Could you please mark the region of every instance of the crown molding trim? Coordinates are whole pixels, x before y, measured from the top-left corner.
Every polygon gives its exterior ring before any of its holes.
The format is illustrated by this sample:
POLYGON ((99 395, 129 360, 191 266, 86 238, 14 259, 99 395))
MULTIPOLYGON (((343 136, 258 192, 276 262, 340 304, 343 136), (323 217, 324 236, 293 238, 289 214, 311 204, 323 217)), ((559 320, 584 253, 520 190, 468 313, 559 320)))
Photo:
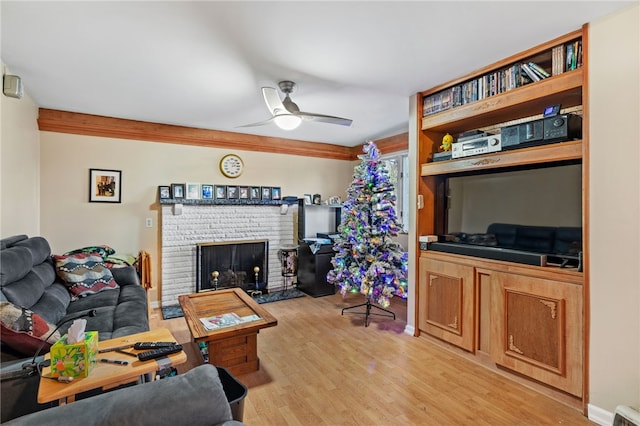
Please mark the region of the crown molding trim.
MULTIPOLYGON (((304 156, 349 161, 355 160, 362 150, 362 146, 350 147, 318 142, 310 142, 291 139, 261 136, 148 122, 109 117, 50 109, 40 108, 38 121, 39 131, 46 131, 82 135, 189 145, 304 156)), ((408 149, 408 133, 379 140, 376 143, 381 152, 385 153, 408 149)))
POLYGON ((400 134, 375 141, 376 145, 382 154, 387 154, 400 151, 404 151, 408 150, 408 132, 400 134))

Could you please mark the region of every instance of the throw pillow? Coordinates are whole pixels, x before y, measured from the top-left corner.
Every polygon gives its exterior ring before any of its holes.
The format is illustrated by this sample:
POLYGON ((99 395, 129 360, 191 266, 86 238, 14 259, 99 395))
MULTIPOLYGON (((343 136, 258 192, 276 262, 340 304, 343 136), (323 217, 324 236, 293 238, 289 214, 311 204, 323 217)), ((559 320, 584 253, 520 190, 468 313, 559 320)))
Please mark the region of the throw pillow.
POLYGON ((136 257, 131 254, 123 253, 116 254, 110 255, 105 259, 105 263, 109 264, 110 263, 114 265, 128 265, 133 266, 137 260, 136 257))
POLYGON ((56 273, 65 283, 73 296, 81 297, 107 290, 119 288, 110 270, 106 266, 101 256, 97 253, 80 253, 71 255, 54 255, 53 257, 56 264, 56 273))
MULTIPOLYGON (((0 318, 2 338, 2 343, 27 356, 33 356, 41 345, 46 337, 55 329, 56 325, 49 323, 40 316, 30 310, 18 307, 7 301, 2 301, 0 304, 0 318)), ((57 329, 47 340, 47 344, 42 349, 46 350, 61 337, 60 333, 57 329)))
POLYGON ((80 254, 87 254, 96 253, 100 255, 102 259, 106 259, 107 257, 116 253, 114 249, 106 245, 99 245, 95 246, 90 246, 78 249, 64 253, 65 256, 69 255, 80 254))

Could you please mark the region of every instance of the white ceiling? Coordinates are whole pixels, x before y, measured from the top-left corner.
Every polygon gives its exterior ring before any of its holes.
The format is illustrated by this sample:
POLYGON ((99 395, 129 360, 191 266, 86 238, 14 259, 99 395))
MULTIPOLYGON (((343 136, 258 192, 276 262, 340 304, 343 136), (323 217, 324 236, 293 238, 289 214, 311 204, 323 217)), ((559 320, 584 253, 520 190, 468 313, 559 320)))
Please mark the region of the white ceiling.
POLYGON ((1 1, 1 58, 10 73, 21 76, 25 90, 40 107, 129 119, 352 146, 408 131, 409 96, 576 29, 585 23, 635 2, 604 1, 513 1, 509 2, 363 1, 227 2, 197 1, 61 2, 1 1), (280 80, 294 80, 298 85, 291 97, 303 111, 354 119, 351 128, 307 121, 295 131, 282 131, 273 124, 261 127, 237 128, 270 117, 260 91, 261 86, 276 86, 280 80))

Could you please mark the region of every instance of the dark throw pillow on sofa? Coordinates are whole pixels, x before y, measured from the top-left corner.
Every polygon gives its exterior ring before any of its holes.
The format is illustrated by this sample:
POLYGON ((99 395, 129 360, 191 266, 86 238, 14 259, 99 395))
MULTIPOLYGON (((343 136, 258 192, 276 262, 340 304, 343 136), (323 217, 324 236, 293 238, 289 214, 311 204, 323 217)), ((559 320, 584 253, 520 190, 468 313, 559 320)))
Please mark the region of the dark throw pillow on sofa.
MULTIPOLYGON (((55 329, 55 324, 51 324, 46 321, 40 316, 27 309, 20 308, 7 301, 2 301, 0 304, 0 316, 2 339, 2 343, 27 356, 32 356, 42 344, 44 339, 55 329)), ((54 343, 61 337, 59 331, 56 331, 47 341, 50 345, 54 343)), ((47 350, 47 345, 43 348, 47 350)))
POLYGON ((64 253, 64 256, 79 254, 87 254, 96 253, 100 255, 104 260, 109 256, 115 254, 116 252, 114 249, 106 245, 98 245, 96 246, 89 246, 74 250, 64 253))
POLYGON ((70 255, 53 255, 56 266, 56 273, 64 282, 73 296, 82 297, 102 291, 118 288, 118 285, 114 279, 110 270, 105 264, 102 257, 97 253, 81 253, 70 255))

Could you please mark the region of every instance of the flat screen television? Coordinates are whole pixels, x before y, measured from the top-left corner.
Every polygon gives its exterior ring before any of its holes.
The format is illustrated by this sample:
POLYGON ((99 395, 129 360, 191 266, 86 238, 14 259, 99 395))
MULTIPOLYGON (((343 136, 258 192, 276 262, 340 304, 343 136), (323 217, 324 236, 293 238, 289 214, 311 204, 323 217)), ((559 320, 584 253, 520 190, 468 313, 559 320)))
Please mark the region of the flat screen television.
POLYGON ((491 223, 509 223, 536 226, 557 226, 582 227, 582 164, 572 164, 553 167, 469 176, 452 177, 448 179, 447 232, 484 233, 491 223))
POLYGON ((570 164, 551 167, 467 176, 450 177, 447 181, 447 192, 446 231, 439 242, 430 244, 429 249, 486 258, 543 266, 553 262, 576 267, 579 262, 579 253, 582 249, 582 164, 570 164), (508 230, 507 234, 494 231, 498 230, 508 230), (514 233, 512 240, 509 232, 516 232, 518 236, 514 233))

